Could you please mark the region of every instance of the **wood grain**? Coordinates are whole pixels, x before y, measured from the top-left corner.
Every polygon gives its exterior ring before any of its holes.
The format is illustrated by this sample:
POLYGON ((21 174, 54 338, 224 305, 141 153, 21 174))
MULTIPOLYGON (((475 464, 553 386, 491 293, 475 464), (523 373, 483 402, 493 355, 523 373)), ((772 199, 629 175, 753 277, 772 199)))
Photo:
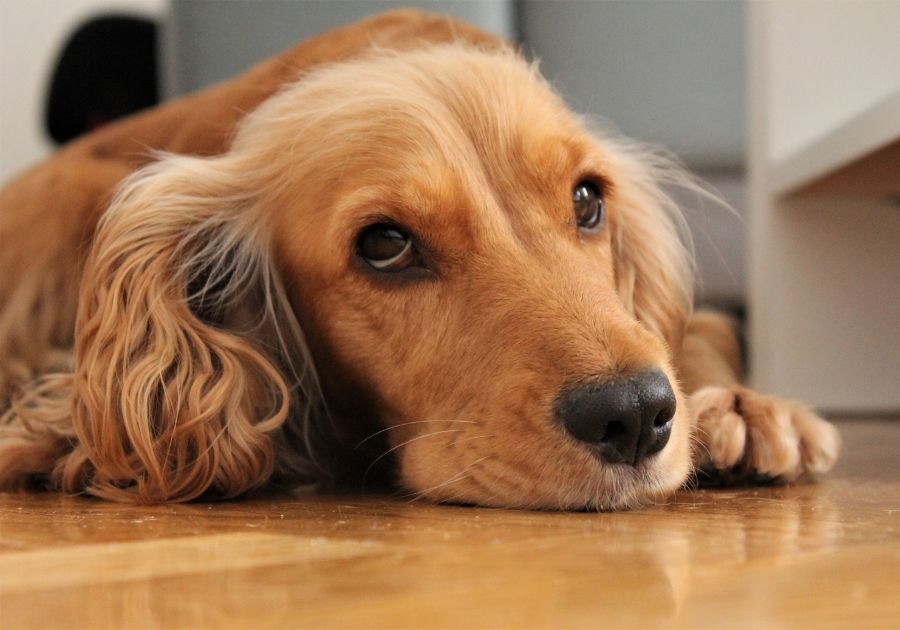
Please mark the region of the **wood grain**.
POLYGON ((3 628, 210 627, 730 627, 898 627, 900 617, 900 423, 857 421, 841 423, 846 445, 841 467, 825 481, 784 487, 685 491, 667 505, 623 513, 541 513, 408 503, 388 497, 269 495, 236 502, 146 507, 133 507, 49 494, 0 494, 0 624, 3 628))

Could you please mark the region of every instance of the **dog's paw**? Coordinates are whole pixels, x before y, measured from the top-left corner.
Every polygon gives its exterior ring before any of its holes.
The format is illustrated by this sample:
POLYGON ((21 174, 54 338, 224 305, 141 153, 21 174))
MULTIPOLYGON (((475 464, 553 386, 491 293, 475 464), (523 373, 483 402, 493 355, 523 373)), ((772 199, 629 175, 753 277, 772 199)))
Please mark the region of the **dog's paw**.
POLYGON ((835 464, 840 448, 841 440, 836 428, 801 403, 764 395, 739 387, 704 387, 690 396, 689 406, 695 420, 696 434, 699 444, 698 465, 702 481, 735 483, 771 480, 792 481, 805 474, 820 474, 826 472, 835 464))

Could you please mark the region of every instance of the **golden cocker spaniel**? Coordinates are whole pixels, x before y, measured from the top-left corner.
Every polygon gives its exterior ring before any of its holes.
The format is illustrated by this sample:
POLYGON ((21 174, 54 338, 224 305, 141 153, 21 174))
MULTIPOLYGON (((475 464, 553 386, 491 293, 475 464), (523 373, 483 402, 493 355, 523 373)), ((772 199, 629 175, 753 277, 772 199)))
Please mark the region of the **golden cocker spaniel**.
POLYGON ((679 237, 678 215, 663 187, 683 178, 674 167, 632 142, 591 133, 528 62, 503 42, 448 18, 406 11, 385 14, 311 40, 229 82, 117 123, 76 141, 7 185, 0 194, 0 487, 34 484, 116 500, 151 502, 238 495, 275 479, 297 482, 387 479, 414 495, 438 501, 559 509, 615 509, 656 500, 678 489, 698 466, 746 479, 758 475, 788 480, 831 467, 840 445, 836 430, 802 405, 754 393, 738 385, 740 354, 726 319, 707 313, 692 314, 689 256, 679 237))

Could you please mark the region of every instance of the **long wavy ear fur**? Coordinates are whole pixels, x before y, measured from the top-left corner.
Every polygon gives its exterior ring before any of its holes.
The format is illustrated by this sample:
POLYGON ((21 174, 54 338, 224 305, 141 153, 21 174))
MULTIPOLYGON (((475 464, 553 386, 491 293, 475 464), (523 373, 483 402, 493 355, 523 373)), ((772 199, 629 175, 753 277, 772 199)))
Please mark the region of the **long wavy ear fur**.
POLYGON ((686 188, 704 196, 712 197, 698 185, 673 161, 640 144, 621 139, 604 138, 606 144, 613 148, 611 159, 617 161, 613 169, 622 182, 616 186, 616 196, 625 217, 616 223, 613 235, 617 289, 627 308, 648 328, 667 342, 671 351, 678 352, 692 308, 693 296, 693 264, 689 249, 689 232, 677 206, 665 191, 668 186, 686 188))
MULTIPOLYGON (((265 226, 253 207, 249 168, 232 154, 216 158, 167 157, 127 180, 103 219, 83 272, 77 320, 74 374, 44 376, 13 404, 0 421, 0 486, 11 486, 37 474, 67 492, 82 491, 108 499, 144 502, 189 500, 205 494, 232 497, 264 483, 273 472, 275 443, 290 417, 304 429, 317 386, 302 336, 270 259, 265 226)), ((309 457, 286 457, 295 473, 312 472, 314 466, 309 457)))

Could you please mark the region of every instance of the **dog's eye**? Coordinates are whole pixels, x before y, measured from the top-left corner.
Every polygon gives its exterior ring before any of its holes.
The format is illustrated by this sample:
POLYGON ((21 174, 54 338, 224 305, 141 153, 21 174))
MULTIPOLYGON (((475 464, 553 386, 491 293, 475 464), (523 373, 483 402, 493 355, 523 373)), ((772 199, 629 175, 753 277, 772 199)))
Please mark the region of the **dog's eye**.
POLYGON ((418 262, 417 254, 411 238, 408 234, 395 225, 383 223, 370 226, 360 234, 357 244, 358 253, 370 266, 379 271, 388 272, 399 271, 407 268, 418 262))
POLYGON ((573 189, 572 197, 575 215, 578 227, 584 230, 595 230, 602 225, 605 213, 605 204, 601 187, 592 181, 580 181, 573 189))

